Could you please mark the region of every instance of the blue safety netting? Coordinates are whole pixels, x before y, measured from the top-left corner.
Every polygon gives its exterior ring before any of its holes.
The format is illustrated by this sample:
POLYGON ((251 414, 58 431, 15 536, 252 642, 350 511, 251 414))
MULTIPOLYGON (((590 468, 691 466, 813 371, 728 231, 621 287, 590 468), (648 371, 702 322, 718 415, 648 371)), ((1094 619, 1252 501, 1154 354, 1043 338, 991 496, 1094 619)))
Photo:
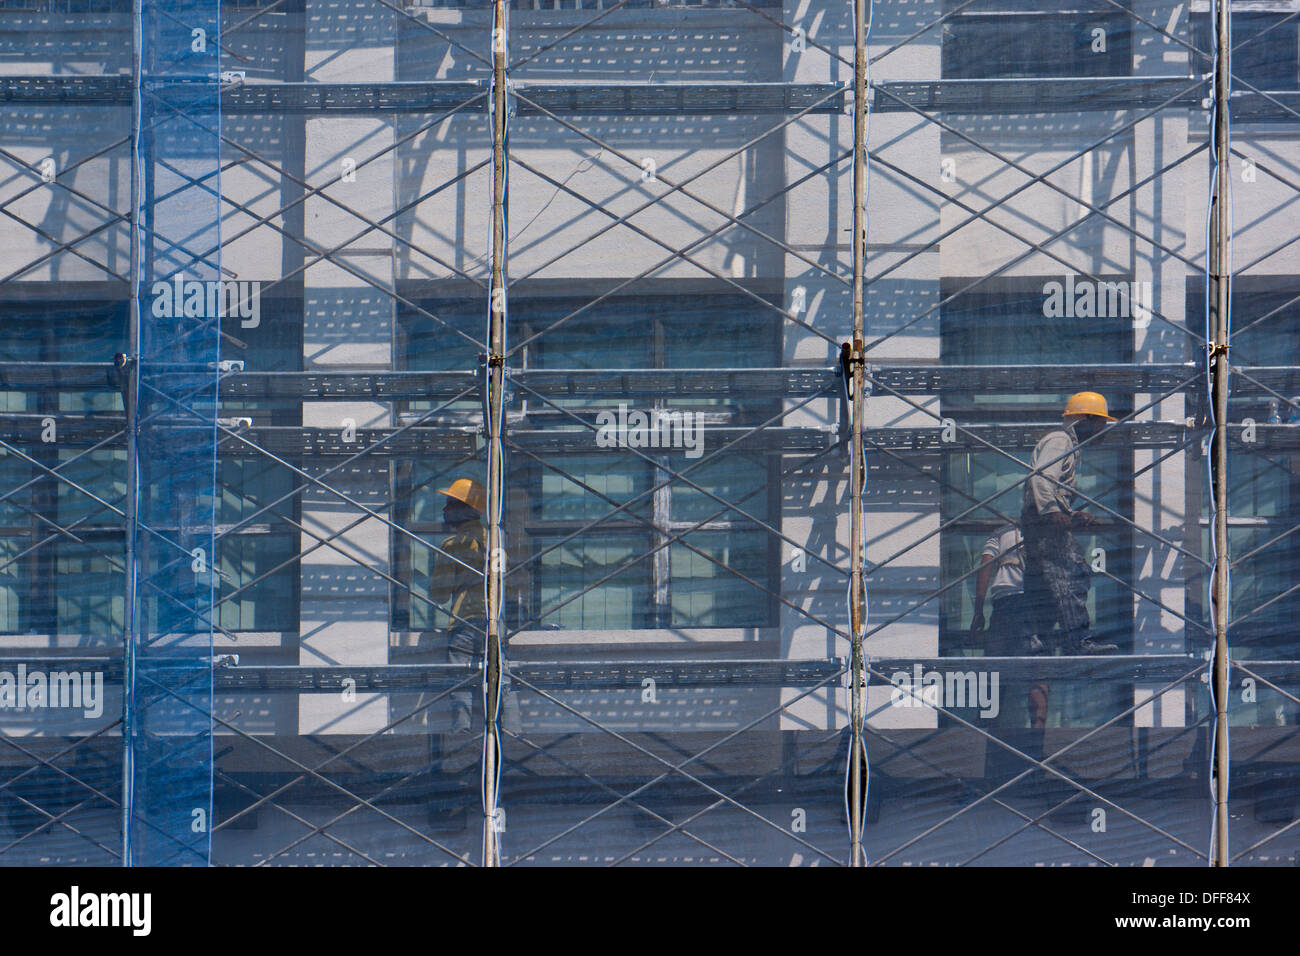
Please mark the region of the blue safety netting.
POLYGON ((134 105, 134 246, 139 279, 135 336, 121 369, 128 433, 126 586, 123 727, 127 742, 124 790, 124 846, 128 865, 203 865, 209 860, 212 805, 212 629, 215 582, 220 572, 214 548, 217 392, 222 314, 241 315, 253 312, 252 291, 221 268, 220 203, 219 19, 216 2, 144 3, 138 30, 139 94, 134 105))

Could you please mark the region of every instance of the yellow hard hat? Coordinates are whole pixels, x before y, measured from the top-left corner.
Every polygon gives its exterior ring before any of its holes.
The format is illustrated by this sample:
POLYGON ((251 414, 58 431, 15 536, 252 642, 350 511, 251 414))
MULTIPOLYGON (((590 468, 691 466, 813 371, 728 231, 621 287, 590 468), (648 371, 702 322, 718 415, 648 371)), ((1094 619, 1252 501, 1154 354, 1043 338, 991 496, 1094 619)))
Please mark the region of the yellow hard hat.
POLYGON ((448 489, 439 489, 439 493, 465 504, 482 514, 486 511, 487 503, 486 491, 483 485, 474 479, 466 478, 459 478, 454 481, 448 489))
POLYGON ((1114 417, 1109 415, 1106 400, 1101 394, 1089 391, 1083 391, 1071 395, 1067 401, 1063 417, 1074 415, 1086 415, 1099 417, 1111 422, 1117 421, 1114 417))

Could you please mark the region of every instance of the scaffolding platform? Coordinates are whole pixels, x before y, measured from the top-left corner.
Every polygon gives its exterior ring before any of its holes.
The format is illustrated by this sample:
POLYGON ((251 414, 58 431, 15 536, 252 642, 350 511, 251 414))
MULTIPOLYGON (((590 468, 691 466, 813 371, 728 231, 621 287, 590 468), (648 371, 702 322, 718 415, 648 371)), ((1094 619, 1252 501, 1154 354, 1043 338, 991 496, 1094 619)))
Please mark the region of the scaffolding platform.
MULTIPOLYGON (((847 90, 843 84, 703 81, 672 83, 534 83, 522 81, 515 84, 519 115, 628 115, 655 116, 741 113, 843 113, 847 90)), ((489 87, 486 80, 402 81, 360 83, 227 81, 175 77, 151 83, 150 93, 161 105, 184 106, 193 114, 196 99, 210 87, 212 112, 219 110, 226 115, 275 116, 297 114, 367 115, 444 113, 472 106, 484 110, 489 87)), ((43 76, 0 76, 0 103, 36 105, 129 106, 132 101, 131 77, 124 75, 51 75, 43 76)))

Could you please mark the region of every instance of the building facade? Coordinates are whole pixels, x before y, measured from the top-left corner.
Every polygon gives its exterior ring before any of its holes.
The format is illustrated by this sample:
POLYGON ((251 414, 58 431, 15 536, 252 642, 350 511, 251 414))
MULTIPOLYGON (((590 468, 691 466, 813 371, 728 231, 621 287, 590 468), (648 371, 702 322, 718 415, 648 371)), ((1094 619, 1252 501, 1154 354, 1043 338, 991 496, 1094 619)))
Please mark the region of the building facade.
MULTIPOLYGON (((2 319, 0 661, 18 689, 7 713, 0 672, 0 795, 5 863, 841 864, 850 861, 852 419, 840 344, 853 339, 855 24, 850 2, 512 1, 503 22, 489 3, 286 0, 131 4, 120 0, 0 1, 2 319), (437 597, 450 566, 443 494, 459 478, 489 485, 493 433, 500 434, 499 545, 468 571, 500 596, 501 700, 483 701, 487 623, 437 597), (500 424, 489 395, 501 370, 500 424), (472 651, 448 653, 458 628, 472 651), (44 699, 25 689, 44 670, 44 699)), ((1213 845, 1216 705, 1210 690, 1214 543, 1208 313, 1216 55, 1210 8, 1171 0, 875 0, 869 6, 863 293, 865 381, 865 853, 876 864, 1204 865, 1213 845), (997 633, 972 631, 984 541, 1018 519, 1033 452, 1076 391, 1101 392, 1117 423, 1081 453, 1077 505, 1098 519, 1079 539, 1093 633, 1116 651, 1091 657, 998 652, 997 633)), ((1296 862, 1296 538, 1300 415, 1295 226, 1300 51, 1293 0, 1233 6, 1231 177, 1232 373, 1227 437, 1232 860, 1239 865, 1296 862)))

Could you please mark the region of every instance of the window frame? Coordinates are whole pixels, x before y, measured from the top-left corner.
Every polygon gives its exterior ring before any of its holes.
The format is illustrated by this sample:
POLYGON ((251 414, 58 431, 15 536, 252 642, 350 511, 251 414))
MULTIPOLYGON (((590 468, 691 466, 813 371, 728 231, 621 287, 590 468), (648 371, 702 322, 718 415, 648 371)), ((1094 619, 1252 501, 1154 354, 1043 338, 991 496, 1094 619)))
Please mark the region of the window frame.
MULTIPOLYGON (((1031 303, 1041 302, 1043 284, 1059 276, 1004 276, 981 282, 971 292, 946 301, 957 292, 975 283, 978 277, 946 276, 941 282, 940 357, 941 365, 1022 365, 1053 364, 1035 356, 1007 351, 1000 357, 974 361, 954 351, 957 317, 977 305, 993 309, 1000 297, 1013 304, 1004 321, 1012 322, 1014 315, 1032 316, 1031 303)), ((1106 570, 1127 583, 1111 583, 1116 592, 1107 599, 1108 608, 1097 607, 1101 594, 1090 588, 1094 633, 1100 640, 1119 644, 1121 654, 1132 648, 1136 635, 1131 605, 1136 589, 1136 533, 1130 524, 1103 517, 1095 533, 1078 536, 1081 546, 1102 535, 1119 543, 1105 548, 1106 570)), ((959 512, 974 503, 958 490, 953 471, 962 458, 987 453, 958 450, 939 453, 940 467, 940 580, 944 585, 974 568, 975 564, 959 569, 952 567, 955 537, 960 536, 974 540, 974 561, 986 537, 1006 523, 1002 518, 969 516, 949 526, 954 501, 961 500, 959 512)), ((1041 429, 1040 437, 1060 422, 1059 410, 1073 387, 1036 406, 1025 401, 1028 393, 1006 393, 1009 401, 977 405, 962 401, 961 391, 940 396, 940 415, 961 421, 975 419, 982 423, 1030 424, 1041 429)), ((957 653, 969 628, 969 594, 973 594, 976 577, 972 574, 939 605, 939 654, 957 653)), ((1091 451, 1094 464, 1089 464, 1089 451, 1085 451, 1083 474, 1133 473, 1133 448, 1114 444, 1091 451), (1113 454, 1111 467, 1096 467, 1097 454, 1113 454)), ((1134 520, 1135 498, 1132 484, 1120 484, 1101 498, 1129 521, 1134 520)), ((1115 353, 1099 364, 1135 364, 1133 335, 1115 335, 1097 339, 1114 345, 1115 353)), ((1133 409, 1135 394, 1106 391, 1111 414, 1120 419, 1133 409)), ((1002 508, 1009 518, 1018 519, 1024 483, 1002 493, 1014 495, 1014 509, 1002 508)), ((1059 364, 1080 364, 1066 338, 1060 338, 1058 346, 1063 353, 1059 364)), ((1024 468, 1007 462, 1007 473, 1017 481, 1025 475, 1024 468)), ((1098 281, 1133 281, 1133 275, 1098 275, 1098 281)), ((999 343, 1009 341, 1008 335, 990 335, 982 338, 999 343)), ((1015 451, 1027 462, 1033 447, 1015 451)))
MULTIPOLYGON (((669 545, 630 565, 644 564, 649 567, 651 601, 642 624, 631 630, 768 628, 779 626, 780 550, 768 539, 764 569, 769 594, 762 594, 763 610, 760 621, 741 624, 699 624, 674 620, 672 556, 681 543, 669 545)), ((622 284, 617 279, 589 282, 538 280, 512 289, 511 340, 522 341, 546 330, 546 321, 528 310, 557 302, 585 304, 622 284)), ((713 297, 723 304, 745 297, 727 285, 713 280, 647 280, 637 283, 637 290, 610 295, 608 310, 624 315, 641 315, 673 296, 713 297)), ((613 539, 631 534, 648 536, 651 546, 695 525, 696 521, 673 517, 673 490, 682 484, 674 481, 651 494, 649 518, 654 528, 634 519, 605 521, 590 533, 613 539)), ((482 322, 486 307, 466 282, 418 282, 401 290, 402 296, 447 321, 446 303, 465 303, 476 321, 482 322)), ((507 508, 507 541, 516 540, 529 559, 545 546, 537 541, 562 536, 584 526, 590 521, 537 520, 531 513, 513 516, 507 508)), ((780 365, 782 329, 778 313, 753 303, 746 307, 769 324, 767 343, 759 335, 746 340, 746 353, 768 356, 767 366, 780 365)), ((667 363, 670 331, 655 313, 647 351, 634 352, 640 361, 623 363, 622 368, 679 368, 667 363)), ((534 565, 514 613, 523 624, 540 611, 544 577, 534 565)), ((399 307, 394 340, 394 368, 411 369, 409 310, 399 307)), ((540 495, 541 472, 551 470, 518 454, 508 485, 523 481, 531 494, 540 495)), ((521 397, 518 404, 531 428, 563 423, 567 415, 521 397)), ((410 506, 410 478, 397 468, 394 475, 393 496, 396 523, 420 532, 405 520, 410 506)), ((773 487, 772 477, 780 471, 780 455, 760 453, 766 462, 765 521, 780 513, 779 488, 773 487)), ((772 398, 766 417, 744 401, 727 406, 728 422, 738 426, 754 425, 779 409, 779 397, 772 398)), ((406 630, 410 622, 409 596, 393 584, 390 623, 394 631, 406 630)), ((409 580, 411 555, 404 534, 390 533, 394 568, 409 580)), ((727 533, 755 527, 748 520, 722 517, 695 528, 695 533, 727 533)), ((739 283, 779 308, 784 296, 779 283, 744 282, 739 283)), ((520 368, 544 368, 545 350, 527 346, 520 353, 520 368)), ((667 472, 636 456, 637 467, 654 470, 647 487, 668 480, 667 472)), ((480 421, 481 409, 450 413, 448 421, 480 421)), ((682 407, 682 400, 641 402, 637 408, 682 407)), ((719 568, 719 573, 752 590, 752 586, 719 568)), ((547 629, 546 620, 531 622, 529 628, 547 629)), ((627 630, 581 626, 581 630, 627 630)), ((564 456, 556 454, 553 461, 558 467, 564 456)), ((402 403, 403 412, 411 412, 410 403, 402 403)), ((478 325, 463 330, 475 335, 478 325)))

